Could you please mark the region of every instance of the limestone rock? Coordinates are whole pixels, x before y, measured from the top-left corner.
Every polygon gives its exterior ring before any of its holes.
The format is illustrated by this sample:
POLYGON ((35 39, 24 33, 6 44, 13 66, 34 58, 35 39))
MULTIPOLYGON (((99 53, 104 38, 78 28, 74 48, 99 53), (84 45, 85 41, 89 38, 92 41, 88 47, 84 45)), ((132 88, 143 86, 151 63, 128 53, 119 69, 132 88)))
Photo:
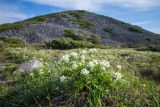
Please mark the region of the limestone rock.
POLYGON ((18 74, 27 73, 33 71, 35 69, 37 69, 43 66, 43 64, 38 60, 34 60, 36 59, 32 60, 31 60, 21 65, 17 70, 12 73, 14 74, 18 74))

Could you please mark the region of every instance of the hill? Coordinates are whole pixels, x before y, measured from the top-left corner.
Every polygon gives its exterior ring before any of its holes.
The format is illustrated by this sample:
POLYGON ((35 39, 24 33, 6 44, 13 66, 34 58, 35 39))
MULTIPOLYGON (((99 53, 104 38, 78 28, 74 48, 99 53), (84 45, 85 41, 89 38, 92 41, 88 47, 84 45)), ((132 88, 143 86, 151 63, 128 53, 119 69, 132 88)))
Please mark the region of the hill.
POLYGON ((63 35, 65 30, 69 29, 73 30, 76 34, 76 35, 85 37, 86 42, 90 36, 90 35, 94 34, 100 37, 101 37, 101 43, 104 44, 155 44, 160 43, 160 36, 158 36, 158 34, 153 33, 143 29, 143 28, 120 21, 106 16, 100 15, 91 12, 80 10, 76 10, 78 11, 68 11, 39 16, 33 18, 18 22, 10 24, 6 24, 0 25, 0 37, 13 37, 20 38, 27 41, 27 42, 34 43, 42 43, 42 42, 50 40, 56 37, 59 37, 63 35))

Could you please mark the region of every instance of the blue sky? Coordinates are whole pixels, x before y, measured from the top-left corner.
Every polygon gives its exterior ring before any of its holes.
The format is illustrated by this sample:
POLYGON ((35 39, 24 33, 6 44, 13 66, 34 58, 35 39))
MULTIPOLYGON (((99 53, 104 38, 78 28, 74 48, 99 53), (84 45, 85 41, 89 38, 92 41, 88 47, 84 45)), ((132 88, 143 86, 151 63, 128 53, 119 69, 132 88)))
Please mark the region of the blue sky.
POLYGON ((0 24, 14 22, 26 19, 32 17, 40 15, 45 14, 63 11, 68 10, 86 10, 100 14, 112 17, 122 21, 126 22, 143 27, 144 28, 153 32, 158 33, 160 34, 160 0, 0 0, 0 24))

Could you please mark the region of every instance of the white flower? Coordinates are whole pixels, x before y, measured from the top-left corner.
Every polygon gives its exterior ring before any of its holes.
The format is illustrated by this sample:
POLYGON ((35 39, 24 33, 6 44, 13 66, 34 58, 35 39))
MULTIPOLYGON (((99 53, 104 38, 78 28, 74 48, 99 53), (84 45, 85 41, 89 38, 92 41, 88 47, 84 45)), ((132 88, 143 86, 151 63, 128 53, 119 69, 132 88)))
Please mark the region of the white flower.
POLYGON ((96 67, 95 66, 94 62, 90 61, 89 60, 88 66, 92 68, 96 67))
POLYGON ((60 82, 64 82, 67 78, 67 77, 63 75, 63 76, 60 77, 60 82))
POLYGON ((82 74, 86 75, 90 73, 89 72, 87 69, 83 68, 81 71, 81 75, 82 74))
POLYGON ((84 55, 81 55, 81 60, 85 60, 86 59, 84 55))
POLYGON ((32 77, 34 76, 34 73, 32 73, 28 74, 32 77))
POLYGON ((117 67, 120 71, 122 68, 122 66, 121 65, 117 65, 117 67))
POLYGON ((78 67, 78 66, 75 61, 72 66, 73 69, 77 69, 78 67))
POLYGON ((90 48, 89 52, 97 52, 97 49, 95 48, 91 49, 90 48))
POLYGON ((66 61, 64 62, 69 62, 69 55, 64 55, 63 57, 62 55, 62 60, 66 61))
POLYGON ((94 59, 93 62, 96 66, 99 62, 98 60, 94 59))
POLYGON ((100 65, 103 67, 109 68, 110 66, 110 62, 108 61, 102 60, 101 62, 100 60, 100 65))
POLYGON ((74 52, 70 53, 70 56, 77 57, 79 54, 77 52, 74 52))
POLYGON ((114 73, 114 75, 115 75, 117 79, 121 79, 122 78, 122 74, 118 72, 114 73))
POLYGON ((51 73, 51 70, 49 70, 48 73, 51 73))

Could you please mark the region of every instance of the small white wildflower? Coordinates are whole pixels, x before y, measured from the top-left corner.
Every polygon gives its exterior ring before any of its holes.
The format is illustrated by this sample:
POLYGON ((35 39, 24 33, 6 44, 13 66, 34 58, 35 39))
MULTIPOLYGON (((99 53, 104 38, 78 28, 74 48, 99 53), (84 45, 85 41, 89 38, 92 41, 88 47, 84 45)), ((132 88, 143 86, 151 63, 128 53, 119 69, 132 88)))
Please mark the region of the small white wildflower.
POLYGON ((122 66, 121 65, 117 65, 117 67, 120 71, 122 68, 122 66))
POLYGON ((34 76, 34 73, 32 73, 28 74, 32 77, 34 76))
POLYGON ((74 52, 70 53, 70 56, 77 57, 79 54, 77 52, 74 52))
POLYGON ((60 82, 64 82, 67 78, 67 77, 63 75, 63 76, 60 77, 60 82))
POLYGON ((62 60, 66 61, 64 62, 69 62, 69 55, 64 55, 63 57, 62 55, 62 60))
POLYGON ((90 61, 89 60, 88 66, 92 68, 96 67, 95 66, 94 62, 90 61))
POLYGON ((51 70, 48 70, 48 73, 51 73, 51 70))
POLYGON ((101 62, 100 60, 100 65, 103 67, 109 68, 110 66, 110 62, 108 61, 102 60, 101 62))
POLYGON ((96 66, 99 62, 98 60, 94 59, 93 62, 96 66))
POLYGON ((75 61, 72 66, 73 69, 77 69, 78 67, 78 66, 75 61))
POLYGON ((83 68, 81 71, 81 75, 82 74, 86 75, 90 73, 89 72, 87 69, 83 68))
POLYGON ((114 75, 115 75, 117 79, 121 79, 122 78, 122 74, 118 72, 114 73, 114 75))
POLYGON ((81 60, 85 60, 87 58, 83 55, 80 56, 81 60))
POLYGON ((97 49, 95 48, 91 49, 90 48, 89 52, 97 52, 97 49))

